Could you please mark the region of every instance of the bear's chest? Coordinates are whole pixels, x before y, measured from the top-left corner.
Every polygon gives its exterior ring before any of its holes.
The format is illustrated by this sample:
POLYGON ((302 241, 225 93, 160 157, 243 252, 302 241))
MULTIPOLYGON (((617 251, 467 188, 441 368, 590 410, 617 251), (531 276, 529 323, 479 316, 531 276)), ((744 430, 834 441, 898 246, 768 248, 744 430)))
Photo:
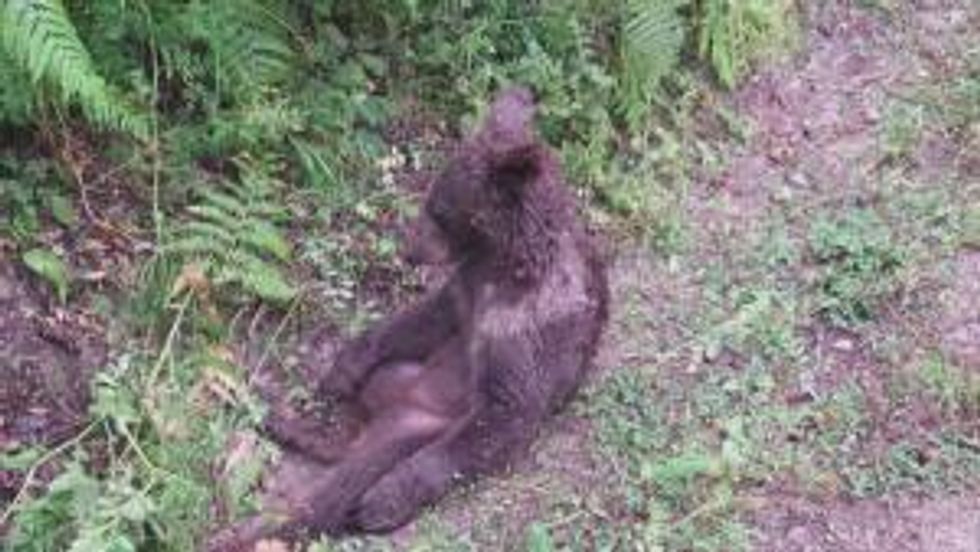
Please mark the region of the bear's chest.
POLYGON ((536 286, 528 290, 518 293, 506 282, 488 281, 481 283, 475 294, 476 323, 474 328, 478 336, 492 338, 531 334, 555 322, 583 312, 589 308, 585 277, 586 273, 585 263, 577 251, 571 250, 564 253, 536 286))

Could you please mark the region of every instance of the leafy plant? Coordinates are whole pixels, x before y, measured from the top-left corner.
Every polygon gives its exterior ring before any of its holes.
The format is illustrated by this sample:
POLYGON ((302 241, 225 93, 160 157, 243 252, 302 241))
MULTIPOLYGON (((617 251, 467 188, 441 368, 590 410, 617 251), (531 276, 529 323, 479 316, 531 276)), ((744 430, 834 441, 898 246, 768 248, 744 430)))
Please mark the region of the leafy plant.
MULTIPOLYGON (((51 87, 57 92, 62 103, 78 105, 89 120, 96 124, 107 128, 125 131, 144 138, 148 133, 148 119, 134 107, 97 72, 90 56, 61 0, 7 0, 0 9, 0 35, 3 47, 10 58, 28 73, 34 86, 51 87)), ((44 98, 43 91, 39 90, 38 97, 44 98)))
POLYGON ((63 303, 67 302, 69 287, 69 270, 63 260, 51 250, 39 248, 35 248, 24 253, 22 258, 26 266, 52 286, 55 290, 59 299, 63 303))
POLYGON ((753 59, 789 41, 793 36, 793 3, 785 0, 696 0, 695 5, 697 15, 695 20, 699 56, 710 62, 720 81, 731 88, 745 72, 753 59))
POLYGON ((690 25, 680 11, 689 4, 689 0, 625 0, 626 20, 623 29, 621 45, 622 64, 618 94, 623 117, 632 128, 640 128, 653 103, 653 99, 659 90, 660 81, 674 70, 680 58, 690 25))
POLYGON ((175 230, 173 240, 165 247, 168 252, 181 254, 192 261, 200 263, 203 270, 217 286, 237 285, 263 299, 279 302, 290 300, 296 293, 275 264, 286 261, 291 257, 291 247, 273 221, 282 219, 287 214, 275 199, 278 183, 246 163, 239 162, 240 178, 235 184, 226 183, 221 189, 205 189, 200 192, 200 201, 186 208, 190 220, 175 230))
POLYGON ((872 211, 867 209, 859 209, 841 216, 819 218, 811 227, 809 233, 809 245, 818 269, 815 282, 820 294, 818 311, 830 317, 834 322, 851 323, 867 321, 873 317, 878 303, 881 299, 897 289, 899 282, 897 277, 904 263, 905 255, 893 238, 886 223, 872 211))
POLYGON ((882 134, 882 147, 884 155, 888 158, 897 159, 909 154, 918 142, 923 130, 925 122, 925 110, 919 105, 914 105, 902 102, 896 102, 889 106, 886 116, 882 134))

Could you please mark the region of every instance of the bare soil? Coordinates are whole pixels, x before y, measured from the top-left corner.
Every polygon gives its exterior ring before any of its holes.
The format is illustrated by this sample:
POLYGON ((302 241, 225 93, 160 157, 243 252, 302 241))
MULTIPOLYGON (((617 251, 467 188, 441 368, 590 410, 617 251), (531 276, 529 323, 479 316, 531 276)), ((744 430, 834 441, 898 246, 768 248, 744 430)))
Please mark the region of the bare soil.
POLYGON ((980 501, 973 497, 926 500, 905 498, 852 502, 834 501, 823 503, 788 497, 767 497, 764 512, 755 519, 758 536, 756 543, 756 552, 819 552, 830 551, 863 552, 980 552, 980 501))
MULTIPOLYGON (((955 193, 975 200, 980 186, 976 149, 945 132, 927 134, 908 156, 899 161, 889 158, 881 136, 890 101, 907 96, 917 86, 946 82, 951 74, 963 71, 965 46, 978 39, 980 8, 968 2, 922 1, 906 4, 888 14, 842 2, 819 2, 809 7, 805 51, 794 62, 759 72, 735 97, 735 111, 750 122, 754 134, 718 180, 701 189, 691 210, 707 232, 744 232, 766 216, 771 207, 783 202, 804 213, 807 207, 854 205, 866 200, 885 173, 936 185, 944 180, 964 183, 955 193)), ((843 496, 811 497, 785 496, 774 490, 761 497, 751 518, 756 550, 779 552, 870 551, 980 552, 980 503, 974 498, 910 497, 852 501, 843 496)), ((948 285, 941 295, 931 294, 924 308, 931 314, 923 320, 902 320, 894 314, 883 325, 863 335, 820 326, 811 328, 808 349, 822 358, 820 373, 814 374, 816 391, 832 389, 847 381, 856 381, 864 390, 874 423, 881 426, 879 447, 907 438, 908 427, 923 429, 938 422, 933 405, 911 405, 905 413, 888 410, 887 365, 874 356, 873 343, 904 324, 916 326, 916 335, 937 335, 940 348, 962 367, 980 369, 980 254, 964 251, 955 257, 948 285)))
MULTIPOLYGON (((18 270, 6 253, 0 252, 0 376, 0 451, 9 451, 30 445, 48 445, 68 437, 86 420, 90 376, 105 360, 107 351, 103 327, 98 320, 80 309, 64 309, 53 306, 50 295, 34 288, 34 279, 18 270)), ((10 499, 17 490, 22 474, 0 470, 0 503, 10 499)))

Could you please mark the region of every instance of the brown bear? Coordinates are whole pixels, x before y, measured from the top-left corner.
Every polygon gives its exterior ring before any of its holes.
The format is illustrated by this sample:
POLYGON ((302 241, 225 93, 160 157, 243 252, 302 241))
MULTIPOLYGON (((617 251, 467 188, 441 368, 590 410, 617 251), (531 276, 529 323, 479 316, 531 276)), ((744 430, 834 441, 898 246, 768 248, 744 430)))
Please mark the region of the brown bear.
POLYGON ((606 317, 608 291, 604 267, 565 184, 555 154, 532 132, 533 99, 528 89, 514 88, 499 94, 482 126, 460 146, 431 188, 408 251, 420 261, 445 260, 455 267, 446 284, 421 302, 396 315, 347 344, 318 383, 319 394, 349 406, 358 426, 348 439, 329 439, 310 420, 273 419, 268 426, 277 441, 326 465, 283 519, 273 522, 267 517, 247 521, 224 541, 242 543, 275 532, 302 527, 328 533, 391 530, 407 522, 460 481, 498 469, 532 441, 541 423, 575 391, 591 364, 606 317))

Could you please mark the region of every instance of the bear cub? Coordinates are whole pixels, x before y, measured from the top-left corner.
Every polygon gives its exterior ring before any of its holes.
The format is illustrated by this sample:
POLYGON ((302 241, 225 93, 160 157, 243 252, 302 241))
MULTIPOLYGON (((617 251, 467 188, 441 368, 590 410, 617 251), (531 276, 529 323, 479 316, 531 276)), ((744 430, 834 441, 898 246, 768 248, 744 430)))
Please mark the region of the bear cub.
POLYGON ((286 515, 277 522, 250 520, 231 539, 242 542, 300 527, 326 533, 390 531, 406 523, 461 481, 498 470, 532 441, 541 423, 574 393, 590 367, 606 319, 608 292, 604 266, 564 181, 556 155, 533 132, 534 101, 529 90, 514 87, 498 95, 481 127, 461 144, 434 183, 408 241, 406 255, 416 262, 450 262, 454 268, 446 284, 422 301, 393 316, 345 345, 317 383, 317 393, 349 408, 356 423, 349 439, 329 439, 309 420, 272 418, 268 425, 272 437, 290 449, 314 459, 324 468, 286 515))

